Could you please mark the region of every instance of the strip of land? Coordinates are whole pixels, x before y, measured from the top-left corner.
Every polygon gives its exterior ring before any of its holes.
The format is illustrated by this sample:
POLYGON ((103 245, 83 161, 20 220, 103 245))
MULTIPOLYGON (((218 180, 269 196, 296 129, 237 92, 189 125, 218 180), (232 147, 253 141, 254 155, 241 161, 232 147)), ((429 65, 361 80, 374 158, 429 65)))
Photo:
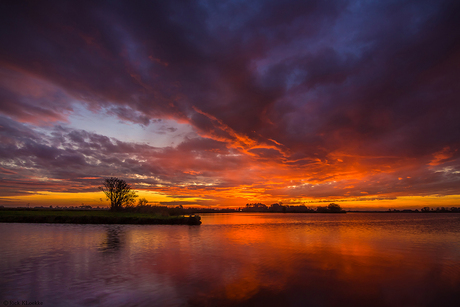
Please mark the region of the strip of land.
POLYGON ((166 216, 154 214, 126 212, 115 212, 107 210, 42 210, 12 209, 6 208, 0 210, 0 222, 7 223, 61 223, 84 224, 135 224, 150 225, 155 224, 178 225, 201 225, 201 217, 196 215, 184 216, 166 216))

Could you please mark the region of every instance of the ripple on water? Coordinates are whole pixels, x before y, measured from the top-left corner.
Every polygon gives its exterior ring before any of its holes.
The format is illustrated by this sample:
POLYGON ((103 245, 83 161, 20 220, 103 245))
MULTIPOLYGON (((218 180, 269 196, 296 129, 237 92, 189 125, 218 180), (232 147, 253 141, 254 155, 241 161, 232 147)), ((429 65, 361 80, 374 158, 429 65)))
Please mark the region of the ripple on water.
POLYGON ((0 295, 6 299, 42 300, 49 305, 84 306, 238 306, 277 306, 281 301, 294 306, 312 305, 325 306, 364 306, 369 303, 375 306, 431 306, 440 301, 445 306, 457 306, 460 287, 460 215, 350 214, 333 215, 323 214, 228 214, 224 215, 203 215, 201 226, 150 225, 68 225, 44 224, 0 224, 2 243, 0 247, 0 295), (329 295, 334 288, 334 296, 329 295))

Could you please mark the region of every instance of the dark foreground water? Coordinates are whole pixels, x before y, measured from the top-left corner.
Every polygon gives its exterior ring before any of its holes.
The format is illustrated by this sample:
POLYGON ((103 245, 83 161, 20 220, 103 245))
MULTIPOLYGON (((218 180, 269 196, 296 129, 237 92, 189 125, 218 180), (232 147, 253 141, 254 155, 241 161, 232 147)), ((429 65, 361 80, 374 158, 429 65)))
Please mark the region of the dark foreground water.
POLYGON ((348 214, 212 214, 202 216, 202 226, 115 225, 0 224, 0 303, 42 302, 44 306, 323 306, 460 306, 460 214, 348 214))

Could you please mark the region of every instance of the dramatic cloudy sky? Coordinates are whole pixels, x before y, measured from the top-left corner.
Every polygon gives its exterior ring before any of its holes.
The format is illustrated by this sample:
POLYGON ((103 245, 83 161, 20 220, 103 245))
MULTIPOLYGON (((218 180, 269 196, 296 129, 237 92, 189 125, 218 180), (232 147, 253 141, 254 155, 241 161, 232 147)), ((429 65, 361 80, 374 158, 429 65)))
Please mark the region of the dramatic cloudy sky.
POLYGON ((460 204, 460 2, 439 0, 331 1, 21 1, 0 2, 0 203, 7 206, 77 204, 108 205, 98 187, 104 177, 122 177, 151 202, 174 205, 243 206, 248 202, 305 204, 339 201, 344 208, 447 206, 460 204))

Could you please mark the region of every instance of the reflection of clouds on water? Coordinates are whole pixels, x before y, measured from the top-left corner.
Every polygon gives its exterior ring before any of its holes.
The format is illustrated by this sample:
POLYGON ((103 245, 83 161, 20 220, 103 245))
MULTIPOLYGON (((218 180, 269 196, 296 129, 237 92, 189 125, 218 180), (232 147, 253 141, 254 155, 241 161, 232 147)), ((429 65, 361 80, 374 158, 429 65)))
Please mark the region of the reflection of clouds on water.
POLYGON ((103 241, 100 245, 98 249, 100 251, 104 253, 110 253, 117 252, 121 250, 124 244, 125 234, 125 232, 122 226, 117 225, 113 226, 114 225, 110 225, 106 227, 106 236, 103 241))
POLYGON ((0 224, 0 228, 5 244, 0 247, 0 294, 7 293, 6 299, 40 300, 51 306, 274 306, 375 306, 379 307, 396 306, 460 306, 460 266, 458 260, 460 256, 460 218, 455 215, 353 214, 338 215, 298 214, 235 214, 213 216, 211 224, 205 215, 201 227, 178 225, 82 225, 0 224))

